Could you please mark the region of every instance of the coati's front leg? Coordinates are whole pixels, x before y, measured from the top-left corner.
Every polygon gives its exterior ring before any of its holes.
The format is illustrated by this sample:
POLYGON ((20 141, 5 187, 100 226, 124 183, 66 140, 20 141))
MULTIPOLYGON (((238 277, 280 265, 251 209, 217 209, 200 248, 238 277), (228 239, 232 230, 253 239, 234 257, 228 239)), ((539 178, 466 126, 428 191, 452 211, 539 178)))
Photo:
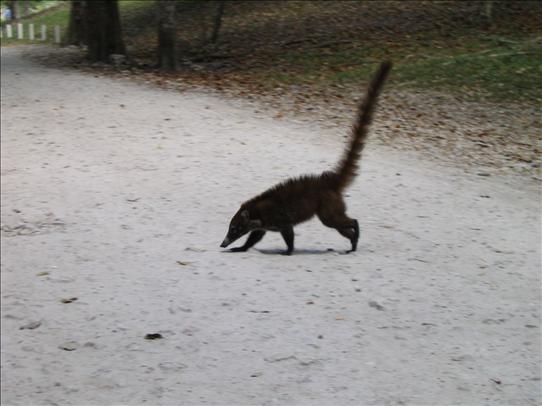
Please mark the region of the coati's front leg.
POLYGON ((281 230, 281 234, 287 246, 287 251, 286 251, 281 254, 286 255, 291 255, 293 251, 294 247, 294 235, 293 226, 289 225, 291 226, 287 226, 281 230))
POLYGON ((247 240, 243 246, 237 247, 230 249, 231 252, 244 252, 246 251, 260 241, 266 233, 265 230, 255 230, 250 233, 250 234, 247 240))

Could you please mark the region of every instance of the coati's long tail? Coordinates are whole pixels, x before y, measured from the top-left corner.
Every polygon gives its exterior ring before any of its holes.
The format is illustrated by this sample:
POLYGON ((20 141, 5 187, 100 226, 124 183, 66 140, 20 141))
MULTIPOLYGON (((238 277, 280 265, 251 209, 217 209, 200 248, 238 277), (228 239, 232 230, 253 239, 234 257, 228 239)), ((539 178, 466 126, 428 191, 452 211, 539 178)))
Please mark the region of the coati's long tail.
POLYGON ((365 144, 369 127, 372 121, 373 113, 377 104, 377 100, 386 79, 392 67, 392 63, 388 61, 382 63, 369 85, 367 91, 365 98, 358 108, 358 112, 355 123, 352 128, 352 138, 349 147, 345 152, 335 171, 336 179, 335 187, 337 191, 342 191, 352 182, 356 175, 359 168, 358 162, 365 144))

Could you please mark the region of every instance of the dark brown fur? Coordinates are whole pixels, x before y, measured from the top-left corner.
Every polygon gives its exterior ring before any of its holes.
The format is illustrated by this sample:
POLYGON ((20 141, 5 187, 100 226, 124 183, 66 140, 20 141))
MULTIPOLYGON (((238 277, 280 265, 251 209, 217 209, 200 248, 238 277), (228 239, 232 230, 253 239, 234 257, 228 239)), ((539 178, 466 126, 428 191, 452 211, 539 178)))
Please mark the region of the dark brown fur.
POLYGON ((262 239, 266 231, 280 231, 288 247, 286 254, 291 254, 294 247, 294 239, 293 226, 310 219, 316 214, 323 224, 336 230, 351 241, 351 251, 356 251, 359 234, 359 228, 357 220, 349 218, 346 214, 346 206, 342 197, 342 193, 355 177, 359 168, 358 164, 368 133, 379 94, 391 68, 391 62, 383 62, 369 85, 365 99, 359 106, 357 118, 352 128, 352 138, 348 147, 336 170, 324 172, 319 175, 307 175, 286 180, 244 203, 231 220, 228 234, 220 247, 226 247, 246 233, 251 232, 244 246, 232 248, 232 251, 245 251, 262 239))

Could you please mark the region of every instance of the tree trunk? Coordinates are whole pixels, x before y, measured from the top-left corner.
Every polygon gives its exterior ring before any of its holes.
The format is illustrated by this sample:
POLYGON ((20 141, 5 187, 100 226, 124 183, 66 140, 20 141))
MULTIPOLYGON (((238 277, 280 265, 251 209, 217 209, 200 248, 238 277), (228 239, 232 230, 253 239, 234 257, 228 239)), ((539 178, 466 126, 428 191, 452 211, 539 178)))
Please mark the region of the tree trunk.
POLYGON ((493 25, 493 9, 494 1, 492 0, 486 0, 484 4, 484 8, 483 13, 484 24, 489 28, 493 25))
POLYGON ((109 0, 107 3, 108 18, 110 22, 107 33, 109 42, 110 50, 110 54, 119 54, 126 55, 126 50, 123 41, 122 36, 121 23, 119 9, 117 0, 109 0))
POLYGON ((20 5, 18 0, 11 0, 7 2, 7 4, 11 11, 11 16, 12 20, 16 20, 20 18, 21 17, 20 12, 20 5))
POLYGON ((211 43, 215 44, 217 42, 218 38, 219 31, 222 23, 222 18, 224 11, 225 2, 224 0, 220 0, 218 3, 217 13, 216 13, 214 21, 212 34, 211 39, 211 43))
POLYGON ((110 54, 125 54, 125 48, 122 39, 122 33, 117 0, 92 0, 85 3, 85 18, 87 29, 87 33, 88 57, 90 61, 96 62, 98 61, 108 63, 110 54))
POLYGON ((175 1, 171 0, 158 0, 158 43, 158 62, 160 69, 167 71, 172 71, 176 70, 176 29, 175 6, 175 1))
POLYGON ((70 17, 68 29, 67 39, 66 41, 67 45, 80 45, 86 43, 86 32, 85 9, 85 1, 81 0, 71 0, 70 17))
POLYGON ((23 0, 22 5, 23 3, 22 9, 23 9, 21 17, 26 17, 30 12, 30 4, 29 0, 23 0))

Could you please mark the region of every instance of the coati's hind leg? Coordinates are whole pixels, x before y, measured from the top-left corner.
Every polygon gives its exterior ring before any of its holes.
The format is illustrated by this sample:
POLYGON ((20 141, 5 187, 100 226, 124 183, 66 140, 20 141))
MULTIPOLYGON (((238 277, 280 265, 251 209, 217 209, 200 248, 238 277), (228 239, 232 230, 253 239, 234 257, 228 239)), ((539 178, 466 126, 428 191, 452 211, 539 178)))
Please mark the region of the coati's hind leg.
POLYGON ((351 250, 348 252, 352 252, 356 251, 359 238, 359 225, 357 219, 351 219, 347 217, 350 223, 346 228, 337 229, 339 233, 349 239, 350 239, 352 246, 351 250))
POLYGON ((260 241, 266 233, 265 230, 253 230, 249 235, 244 245, 239 247, 232 248, 230 251, 233 252, 244 252, 246 251, 260 241))
POLYGON ((359 226, 357 220, 349 218, 344 213, 341 217, 337 216, 330 218, 318 215, 323 224, 328 227, 336 229, 339 233, 350 240, 351 244, 351 248, 350 252, 356 251, 359 237, 359 226))
POLYGON ((356 251, 359 237, 359 226, 357 220, 349 218, 345 213, 346 207, 342 198, 339 194, 333 193, 329 193, 322 201, 320 209, 317 213, 318 217, 325 226, 336 229, 339 233, 350 240, 352 248, 350 252, 356 251))

